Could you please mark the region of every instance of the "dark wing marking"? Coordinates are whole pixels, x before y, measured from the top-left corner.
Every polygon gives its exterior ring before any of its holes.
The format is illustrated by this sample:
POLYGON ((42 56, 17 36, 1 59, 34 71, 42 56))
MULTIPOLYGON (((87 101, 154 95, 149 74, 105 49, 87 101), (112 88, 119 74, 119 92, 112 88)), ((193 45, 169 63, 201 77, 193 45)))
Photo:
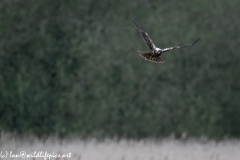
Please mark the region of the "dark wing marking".
POLYGON ((136 21, 136 20, 133 19, 132 21, 135 27, 140 33, 143 39, 150 50, 154 50, 155 46, 153 43, 153 42, 149 36, 143 29, 144 28, 140 27, 136 21))
POLYGON ((175 49, 178 49, 187 47, 192 46, 197 43, 200 39, 200 38, 196 40, 191 44, 180 46, 176 46, 168 48, 163 49, 162 51, 165 52, 175 49))

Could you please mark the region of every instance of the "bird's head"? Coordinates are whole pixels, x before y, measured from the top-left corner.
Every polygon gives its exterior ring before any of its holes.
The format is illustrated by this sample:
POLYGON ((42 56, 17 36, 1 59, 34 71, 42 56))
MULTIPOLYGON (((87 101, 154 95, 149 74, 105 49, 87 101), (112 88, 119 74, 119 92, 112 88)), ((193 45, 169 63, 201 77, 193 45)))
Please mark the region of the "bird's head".
POLYGON ((157 54, 161 54, 162 52, 163 51, 159 48, 156 48, 155 50, 157 54))

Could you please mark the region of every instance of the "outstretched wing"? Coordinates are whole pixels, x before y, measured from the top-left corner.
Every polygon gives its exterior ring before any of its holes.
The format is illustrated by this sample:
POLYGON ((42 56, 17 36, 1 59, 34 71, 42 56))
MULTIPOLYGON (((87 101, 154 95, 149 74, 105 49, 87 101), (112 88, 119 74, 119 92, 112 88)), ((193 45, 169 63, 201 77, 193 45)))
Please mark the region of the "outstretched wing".
POLYGON ((151 40, 149 36, 142 28, 143 27, 140 27, 136 21, 136 20, 133 19, 132 21, 135 27, 140 33, 146 44, 150 50, 154 50, 155 49, 155 45, 154 45, 152 40, 151 40))
POLYGON ((162 51, 165 52, 175 49, 178 49, 187 47, 192 46, 197 43, 200 39, 200 38, 196 40, 191 44, 180 46, 176 46, 168 48, 163 49, 162 51))

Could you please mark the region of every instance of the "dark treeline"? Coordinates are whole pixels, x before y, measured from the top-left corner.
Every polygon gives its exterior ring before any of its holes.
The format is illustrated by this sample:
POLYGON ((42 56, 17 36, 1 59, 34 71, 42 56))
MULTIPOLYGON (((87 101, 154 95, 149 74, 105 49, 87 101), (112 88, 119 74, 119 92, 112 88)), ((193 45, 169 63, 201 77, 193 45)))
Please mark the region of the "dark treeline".
POLYGON ((230 137, 240 137, 240 52, 240 36, 239 0, 226 1, 222 0, 187 0, 183 1, 165 0, 114 1, 110 0, 63 0, 59 1, 39 0, 1 0, 0 5, 0 123, 0 131, 8 131, 23 134, 34 134, 39 136, 54 133, 65 135, 77 134, 84 136, 113 136, 139 138, 144 137, 163 137, 174 133, 178 135, 186 132, 189 136, 230 137), (191 43, 198 38, 202 38, 195 46, 169 52, 161 56, 166 63, 160 64, 152 63, 143 59, 138 55, 137 50, 148 50, 141 37, 131 22, 132 17, 136 19, 150 35, 155 44, 161 48, 191 43))

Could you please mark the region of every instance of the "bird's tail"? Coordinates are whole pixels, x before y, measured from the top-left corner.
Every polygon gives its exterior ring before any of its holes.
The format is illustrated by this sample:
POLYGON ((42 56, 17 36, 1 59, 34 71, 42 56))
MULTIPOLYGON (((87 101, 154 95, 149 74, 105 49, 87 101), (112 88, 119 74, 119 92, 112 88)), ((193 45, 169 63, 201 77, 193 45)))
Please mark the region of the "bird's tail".
POLYGON ((152 52, 146 52, 138 51, 140 56, 144 58, 146 60, 148 60, 152 62, 159 63, 163 63, 164 61, 159 57, 161 56, 155 56, 152 54, 150 53, 152 52))

